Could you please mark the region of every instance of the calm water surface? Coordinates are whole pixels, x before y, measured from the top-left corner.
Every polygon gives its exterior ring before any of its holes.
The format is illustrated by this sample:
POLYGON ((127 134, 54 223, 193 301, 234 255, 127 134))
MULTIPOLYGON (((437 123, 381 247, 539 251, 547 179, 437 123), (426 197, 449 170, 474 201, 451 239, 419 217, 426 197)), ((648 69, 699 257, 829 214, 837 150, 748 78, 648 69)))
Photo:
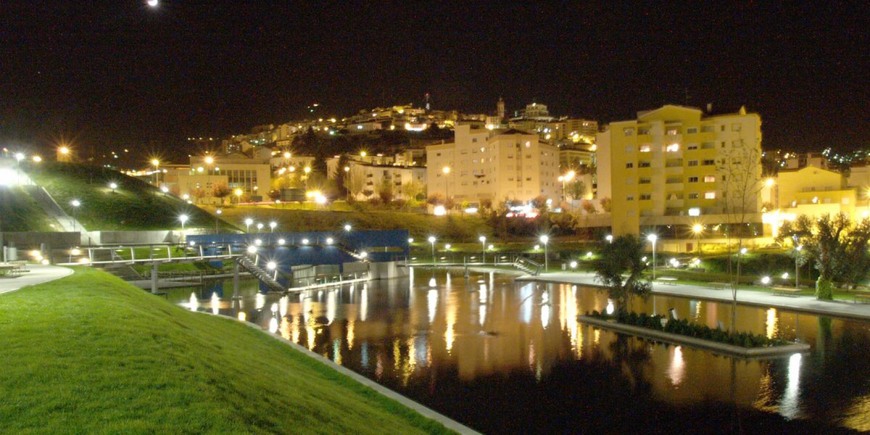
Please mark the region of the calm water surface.
MULTIPOLYGON (((201 299, 198 307, 251 321, 476 429, 487 433, 524 432, 661 432, 669 430, 724 432, 787 429, 828 432, 826 426, 870 432, 870 322, 824 317, 778 310, 740 306, 736 312, 737 329, 812 344, 811 352, 764 360, 746 360, 681 346, 661 344, 590 327, 576 321, 577 315, 593 310, 608 310, 607 294, 594 288, 562 284, 516 283, 509 277, 496 274, 435 272, 416 269, 409 278, 373 282, 288 296, 257 294, 256 282, 245 282, 242 301, 229 301, 232 283, 225 283, 225 300, 201 299)), ((633 310, 663 314, 673 307, 680 316, 713 327, 731 324, 731 304, 657 296, 633 302, 633 310)), ((171 295, 179 304, 188 300, 190 289, 172 291, 171 295)))

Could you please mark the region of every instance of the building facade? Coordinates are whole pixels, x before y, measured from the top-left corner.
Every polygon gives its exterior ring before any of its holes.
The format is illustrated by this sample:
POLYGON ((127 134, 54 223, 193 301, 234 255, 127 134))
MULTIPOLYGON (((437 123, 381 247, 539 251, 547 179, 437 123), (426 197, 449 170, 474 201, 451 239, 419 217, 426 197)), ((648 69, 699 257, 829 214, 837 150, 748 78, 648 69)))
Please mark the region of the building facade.
POLYGON ((456 125, 454 143, 441 144, 427 146, 427 167, 428 195, 452 199, 454 203, 478 203, 486 201, 495 204, 507 200, 511 201, 526 202, 541 196, 554 199, 559 197, 561 186, 557 180, 559 175, 559 153, 556 147, 540 141, 537 134, 516 130, 490 130, 483 128, 473 128, 469 125, 456 125))
POLYGON ((712 225, 722 223, 761 222, 761 120, 758 114, 747 114, 743 108, 737 113, 705 117, 701 110, 684 106, 667 105, 660 108, 639 113, 637 119, 614 122, 597 135, 597 194, 599 199, 610 198, 613 221, 612 226, 614 234, 639 234, 648 228, 660 226, 691 226, 697 223, 712 225))

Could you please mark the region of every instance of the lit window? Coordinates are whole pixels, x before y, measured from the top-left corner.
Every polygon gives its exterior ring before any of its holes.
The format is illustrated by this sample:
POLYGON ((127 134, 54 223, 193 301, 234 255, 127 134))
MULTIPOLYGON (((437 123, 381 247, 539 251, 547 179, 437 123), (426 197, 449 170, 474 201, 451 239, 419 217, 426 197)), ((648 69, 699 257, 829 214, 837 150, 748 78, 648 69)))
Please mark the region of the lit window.
POLYGON ((707 199, 715 199, 716 197, 716 193, 711 191, 712 192, 707 192, 704 194, 704 198, 707 199))
POLYGON ((624 135, 627 136, 632 136, 634 133, 634 128, 624 128, 624 135))
POLYGON ((666 150, 666 152, 678 152, 680 149, 680 147, 678 143, 675 143, 667 145, 666 150))
POLYGON ((651 150, 651 146, 649 145, 641 145, 639 149, 640 152, 650 152, 651 150))
POLYGON ((704 177, 704 182, 707 183, 711 183, 716 181, 716 177, 712 175, 708 175, 704 177))

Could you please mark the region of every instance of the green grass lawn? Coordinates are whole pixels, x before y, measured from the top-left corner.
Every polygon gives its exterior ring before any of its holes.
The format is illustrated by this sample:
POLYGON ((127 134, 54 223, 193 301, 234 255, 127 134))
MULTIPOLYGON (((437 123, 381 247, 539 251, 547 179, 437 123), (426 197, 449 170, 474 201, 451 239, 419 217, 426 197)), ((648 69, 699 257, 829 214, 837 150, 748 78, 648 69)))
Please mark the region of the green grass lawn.
POLYGON ((0 371, 0 433, 72 433, 87 432, 142 433, 250 433, 444 433, 446 428, 388 399, 271 338, 236 321, 186 311, 97 270, 84 268, 61 280, 0 295, 0 342, 3 356, 0 371))
POLYGON ((0 187, 0 231, 15 232, 40 231, 60 231, 60 229, 52 227, 53 220, 48 217, 34 200, 20 187, 0 187))

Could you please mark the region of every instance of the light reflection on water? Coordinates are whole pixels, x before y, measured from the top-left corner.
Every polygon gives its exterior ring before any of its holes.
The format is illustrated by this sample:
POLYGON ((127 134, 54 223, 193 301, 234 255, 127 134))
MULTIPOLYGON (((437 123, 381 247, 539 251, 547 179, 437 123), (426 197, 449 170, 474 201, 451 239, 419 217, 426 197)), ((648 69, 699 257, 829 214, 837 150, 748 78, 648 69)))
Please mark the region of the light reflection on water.
MULTIPOLYGON (((529 283, 513 283, 510 278, 492 274, 450 275, 417 272, 414 281, 399 279, 285 296, 256 294, 256 283, 247 283, 237 304, 220 304, 221 313, 248 320, 433 407, 463 421, 463 414, 450 411, 451 397, 442 397, 438 383, 447 385, 489 382, 507 383, 506 377, 525 373, 540 384, 577 362, 612 361, 622 365, 626 377, 649 387, 654 399, 679 406, 713 401, 777 413, 787 418, 810 418, 860 429, 870 429, 870 418, 860 413, 870 402, 870 371, 867 364, 849 365, 847 361, 863 357, 870 342, 870 327, 867 322, 823 318, 779 310, 740 306, 736 309, 736 329, 791 341, 796 339, 813 345, 812 353, 762 361, 735 359, 687 347, 656 344, 594 328, 576 322, 577 315, 591 310, 608 311, 614 308, 606 293, 573 285, 529 283), (624 348, 639 352, 640 358, 625 360, 624 348)), ((661 296, 632 302, 634 310, 664 314, 673 308, 678 316, 712 327, 731 324, 732 308, 730 304, 661 296)))

